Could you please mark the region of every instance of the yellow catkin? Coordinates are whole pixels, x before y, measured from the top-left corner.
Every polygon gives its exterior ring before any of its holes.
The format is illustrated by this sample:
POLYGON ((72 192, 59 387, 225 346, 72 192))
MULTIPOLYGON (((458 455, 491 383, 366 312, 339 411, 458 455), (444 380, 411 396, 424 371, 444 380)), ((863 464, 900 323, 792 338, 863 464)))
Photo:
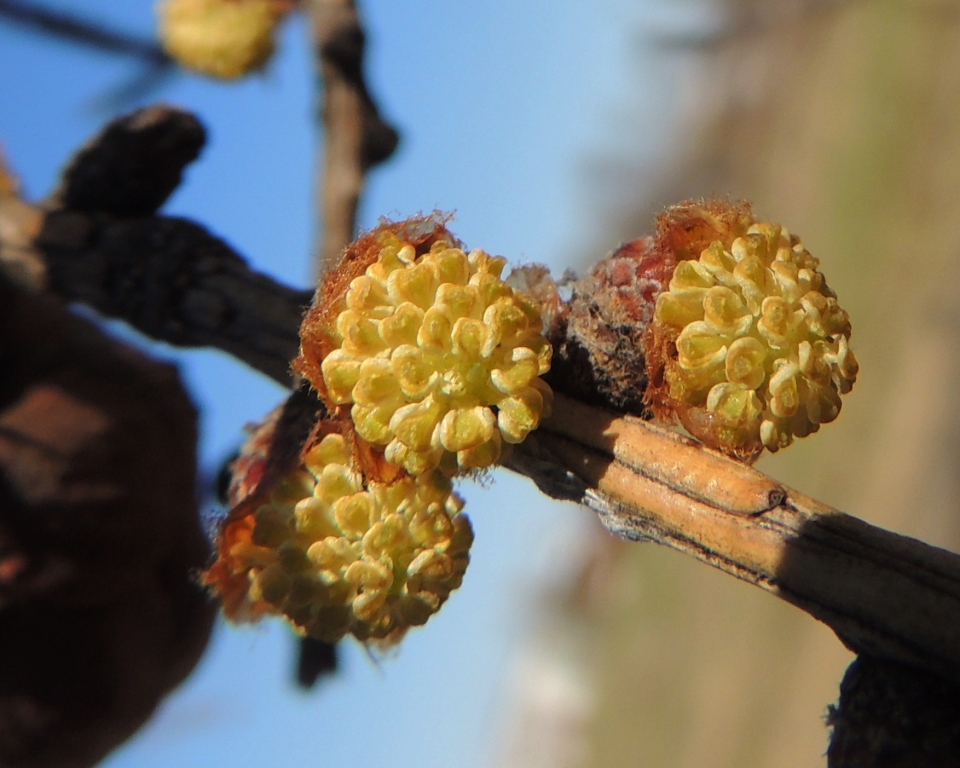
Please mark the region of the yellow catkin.
POLYGON ((227 555, 234 573, 248 573, 248 602, 287 617, 302 633, 331 643, 350 633, 361 640, 398 638, 409 627, 423 624, 461 583, 468 563, 473 534, 468 518, 462 514, 463 500, 451 490, 450 481, 436 473, 405 478, 393 484, 364 483, 362 476, 352 468, 347 447, 340 435, 328 435, 305 456, 304 466, 287 477, 255 511, 252 538, 238 542, 227 555))
POLYGON ((759 222, 728 244, 716 240, 695 259, 679 261, 668 287, 658 298, 654 318, 675 334, 677 358, 665 371, 670 397, 678 403, 706 409, 721 446, 726 441, 743 445, 754 441, 774 452, 836 418, 841 406, 840 396, 851 390, 859 368, 849 346, 850 322, 818 270, 819 263, 804 248, 799 239, 777 225, 759 222))
POLYGON ((512 288, 500 277, 506 261, 477 249, 468 254, 445 239, 434 244, 429 252, 417 257, 414 247, 388 232, 383 235, 377 260, 350 283, 343 310, 336 318, 337 347, 323 359, 322 371, 326 392, 334 404, 352 403, 351 415, 358 434, 368 442, 385 447, 385 458, 415 475, 449 464, 457 471, 489 467, 499 459, 503 442, 520 443, 548 411, 553 393, 540 376, 549 370, 552 349, 543 332, 540 310, 535 301, 523 291, 512 288))
POLYGON ((182 66, 209 76, 224 79, 236 79, 262 68, 273 54, 275 46, 274 34, 282 13, 277 0, 161 0, 157 6, 160 39, 165 50, 182 66))

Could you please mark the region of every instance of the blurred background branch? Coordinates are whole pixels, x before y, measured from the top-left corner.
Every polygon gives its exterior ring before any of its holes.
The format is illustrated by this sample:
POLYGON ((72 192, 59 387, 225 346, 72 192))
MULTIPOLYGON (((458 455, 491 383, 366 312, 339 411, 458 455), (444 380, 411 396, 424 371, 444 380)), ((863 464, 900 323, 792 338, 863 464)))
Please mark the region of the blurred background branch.
POLYGON ((67 42, 92 48, 99 51, 129 57, 155 68, 171 68, 175 65, 172 60, 154 39, 143 38, 110 28, 87 18, 27 0, 0 0, 0 19, 14 23, 26 29, 67 42))
POLYGON ((381 114, 371 95, 364 74, 364 57, 366 38, 356 3, 351 0, 307 0, 318 72, 320 76, 322 105, 320 111, 324 132, 324 141, 321 179, 317 190, 319 239, 316 250, 316 277, 336 264, 344 248, 355 239, 357 216, 367 171, 391 157, 399 143, 399 133, 381 114))
POLYGON ((133 35, 80 15, 27 0, 0 0, 0 19, 53 40, 130 60, 141 64, 140 70, 96 98, 95 104, 103 110, 128 106, 130 102, 151 92, 169 77, 178 71, 175 63, 155 39, 133 35))

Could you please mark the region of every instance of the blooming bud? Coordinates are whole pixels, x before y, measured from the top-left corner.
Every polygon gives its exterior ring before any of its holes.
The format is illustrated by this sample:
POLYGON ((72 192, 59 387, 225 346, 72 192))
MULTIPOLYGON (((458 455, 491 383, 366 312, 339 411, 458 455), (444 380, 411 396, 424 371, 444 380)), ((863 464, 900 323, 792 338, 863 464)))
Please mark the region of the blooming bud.
POLYGON ((837 417, 841 395, 851 390, 859 368, 849 347, 850 323, 818 269, 819 264, 797 238, 778 225, 754 222, 737 209, 725 228, 716 226, 717 238, 677 262, 667 287, 657 297, 647 353, 659 373, 649 392, 660 412, 675 411, 692 434, 721 449, 744 458, 754 458, 764 447, 775 452, 837 417))
POLYGON ((332 643, 349 633, 360 639, 396 640, 411 626, 423 624, 460 584, 468 564, 473 534, 460 497, 452 492, 450 482, 437 473, 404 478, 392 484, 367 483, 353 468, 344 438, 331 433, 305 455, 302 466, 285 478, 251 514, 229 523, 221 541, 220 560, 211 572, 225 575, 207 579, 218 589, 218 578, 229 587, 245 574, 247 582, 246 594, 227 611, 237 616, 254 616, 260 613, 283 613, 302 633, 332 643))
MULTIPOLYGON (((303 350, 297 367, 318 387, 330 407, 348 406, 359 438, 383 448, 385 459, 416 475, 448 464, 459 471, 489 467, 500 458, 503 443, 520 443, 549 410, 553 393, 540 377, 550 369, 552 347, 544 336, 539 304, 519 287, 513 288, 500 276, 507 261, 478 250, 465 252, 442 225, 428 219, 381 226, 352 247, 365 254, 362 273, 348 251, 341 270, 358 272, 337 291, 323 286, 301 332, 303 350), (416 232, 417 224, 434 227, 428 241, 416 232)), ((332 282, 343 279, 342 274, 334 274, 332 282)))

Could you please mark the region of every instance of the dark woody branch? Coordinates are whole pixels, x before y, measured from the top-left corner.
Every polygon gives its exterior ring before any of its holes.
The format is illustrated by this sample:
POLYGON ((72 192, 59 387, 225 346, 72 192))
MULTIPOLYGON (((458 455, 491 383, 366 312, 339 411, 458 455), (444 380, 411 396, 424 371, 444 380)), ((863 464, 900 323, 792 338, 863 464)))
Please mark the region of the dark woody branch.
POLYGON ((102 213, 121 218, 153 215, 181 183, 184 169, 199 156, 206 142, 206 131, 198 119, 192 114, 168 105, 160 104, 141 109, 111 121, 76 153, 62 173, 58 186, 43 204, 47 209, 65 209, 79 213, 102 213))
MULTIPOLYGON (((771 592, 829 625, 850 648, 866 656, 911 664, 960 683, 960 556, 874 527, 803 496, 743 464, 714 453, 687 438, 558 394, 553 416, 512 454, 507 467, 533 479, 550 496, 578 500, 594 510, 613 533, 628 540, 653 540, 679 550, 771 592)), ((61 209, 46 212, 9 194, 0 195, 0 263, 8 274, 33 274, 23 266, 31 262, 49 288, 67 300, 87 303, 100 311, 124 319, 149 334, 177 344, 206 345, 223 349, 277 380, 287 382, 287 361, 297 352, 300 312, 310 296, 254 272, 227 246, 191 222, 160 217, 126 219, 61 209)))
POLYGON ((199 225, 184 219, 151 215, 178 185, 184 167, 197 156, 204 141, 203 129, 193 115, 161 105, 139 111, 111 123, 70 161, 58 187, 44 206, 31 205, 10 192, 0 195, 0 264, 8 275, 32 290, 48 289, 66 301, 85 304, 105 316, 122 319, 151 338, 182 346, 220 348, 286 386, 290 384, 289 362, 298 352, 296 329, 313 292, 292 290, 253 270, 234 249, 199 225))
POLYGON ((219 348, 286 386, 290 384, 289 362, 298 352, 298 342, 289 329, 299 327, 301 316, 312 296, 312 291, 293 291, 256 272, 227 244, 189 220, 157 216, 143 219, 115 220, 63 211, 49 212, 35 244, 45 257, 48 273, 48 288, 67 301, 85 304, 106 316, 121 319, 152 338, 181 346, 219 348))
POLYGON ((854 652, 924 667, 960 684, 960 556, 910 538, 879 529, 786 487, 750 467, 711 450, 690 439, 631 417, 622 417, 558 395, 554 413, 533 436, 535 448, 524 445, 510 467, 529 475, 527 454, 536 452, 537 467, 549 466, 549 456, 557 463, 553 475, 539 477, 539 487, 550 495, 568 498, 576 480, 582 482, 582 502, 595 511, 608 529, 622 539, 663 543, 772 593, 829 625, 854 652), (571 475, 557 485, 559 467, 571 475))

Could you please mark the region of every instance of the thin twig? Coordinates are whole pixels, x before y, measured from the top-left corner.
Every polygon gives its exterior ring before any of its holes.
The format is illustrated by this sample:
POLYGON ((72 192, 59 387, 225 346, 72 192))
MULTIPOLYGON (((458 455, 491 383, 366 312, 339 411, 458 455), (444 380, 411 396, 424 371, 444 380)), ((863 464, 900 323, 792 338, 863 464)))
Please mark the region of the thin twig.
POLYGON ((395 128, 384 120, 371 96, 363 74, 365 35, 354 0, 312 0, 309 4, 314 45, 323 87, 321 114, 325 132, 323 168, 318 212, 319 238, 317 249, 317 277, 336 264, 342 251, 356 237, 357 213, 367 171, 390 157, 398 144, 399 136, 395 128))
POLYGON ((65 41, 102 51, 135 58, 155 67, 169 68, 174 63, 156 41, 131 35, 105 26, 73 14, 44 7, 28 0, 0 0, 0 18, 18 24, 36 32, 56 37, 65 41))

